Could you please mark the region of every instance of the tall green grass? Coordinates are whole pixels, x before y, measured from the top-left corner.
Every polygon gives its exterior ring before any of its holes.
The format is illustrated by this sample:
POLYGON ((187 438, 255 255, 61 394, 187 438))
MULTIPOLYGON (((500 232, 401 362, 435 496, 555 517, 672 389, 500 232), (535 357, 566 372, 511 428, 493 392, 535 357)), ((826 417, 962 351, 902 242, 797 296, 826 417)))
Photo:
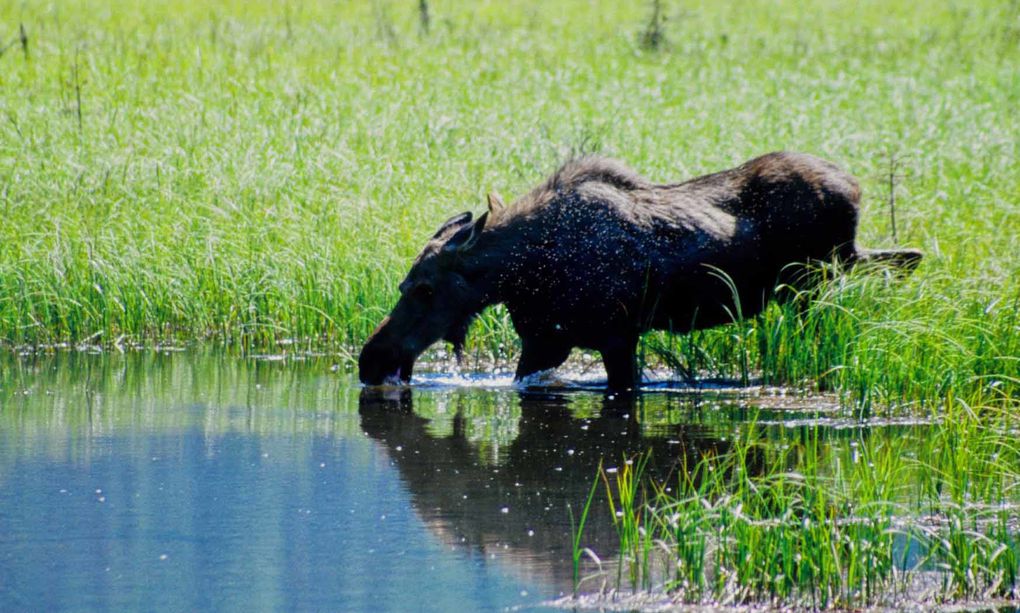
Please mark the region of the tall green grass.
MULTIPOLYGON (((774 149, 802 150, 833 159, 862 179, 865 196, 861 240, 870 247, 890 246, 889 169, 894 158, 898 242, 924 249, 928 258, 910 279, 856 278, 834 282, 806 312, 781 306, 744 325, 648 343, 681 347, 672 357, 694 373, 761 375, 770 383, 819 385, 849 393, 864 406, 928 403, 955 394, 978 406, 1016 398, 1019 378, 1020 160, 1019 11, 1015 2, 932 3, 822 0, 742 3, 659 2, 655 46, 644 43, 653 6, 647 2, 429 2, 429 28, 421 27, 419 2, 391 0, 367 2, 85 1, 5 3, 0 13, 0 255, 0 343, 10 346, 89 342, 119 345, 211 339, 249 350, 296 338, 310 347, 356 347, 389 307, 412 257, 437 224, 454 212, 481 208, 487 189, 520 195, 573 153, 596 151, 620 157, 655 180, 670 181, 720 169, 774 149)), ((516 353, 516 340, 504 311, 495 311, 476 324, 472 352, 502 357, 516 353)))
POLYGON ((846 402, 852 402, 868 415, 874 409, 899 408, 933 410, 953 395, 961 396, 974 406, 1015 404, 1020 384, 1020 287, 1010 279, 996 285, 984 280, 922 271, 914 278, 903 278, 886 271, 857 271, 834 279, 795 302, 773 305, 752 322, 739 321, 724 329, 696 333, 683 340, 655 334, 645 341, 652 355, 659 356, 675 370, 683 373, 710 372, 746 381, 749 362, 765 383, 841 392, 846 402))

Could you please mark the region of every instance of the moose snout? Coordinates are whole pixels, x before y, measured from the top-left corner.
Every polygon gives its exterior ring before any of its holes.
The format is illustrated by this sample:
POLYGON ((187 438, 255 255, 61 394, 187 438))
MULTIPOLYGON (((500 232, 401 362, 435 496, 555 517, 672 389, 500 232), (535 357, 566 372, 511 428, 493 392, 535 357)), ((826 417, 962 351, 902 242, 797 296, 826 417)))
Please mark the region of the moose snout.
POLYGON ((384 383, 388 380, 398 380, 409 383, 418 353, 408 348, 405 344, 389 342, 379 335, 375 335, 366 343, 359 356, 359 380, 366 385, 379 385, 384 383))
POLYGON ((366 385, 380 385, 389 377, 399 374, 400 355, 395 348, 385 346, 379 343, 370 340, 361 351, 358 362, 359 370, 359 380, 366 385))

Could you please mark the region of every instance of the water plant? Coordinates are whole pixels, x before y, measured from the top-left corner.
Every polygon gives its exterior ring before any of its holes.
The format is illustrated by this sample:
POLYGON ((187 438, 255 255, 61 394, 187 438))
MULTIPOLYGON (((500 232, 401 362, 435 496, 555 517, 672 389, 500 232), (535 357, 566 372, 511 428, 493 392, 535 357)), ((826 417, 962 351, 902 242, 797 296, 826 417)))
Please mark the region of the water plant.
POLYGON ((814 608, 852 608, 901 605, 912 602, 972 602, 1020 597, 1017 518, 1020 514, 1020 449, 1002 427, 1016 428, 1015 416, 997 414, 990 424, 960 404, 945 419, 908 437, 869 437, 867 428, 840 448, 823 442, 822 426, 811 427, 798 445, 765 444, 761 430, 750 422, 728 453, 705 456, 667 481, 636 484, 642 466, 624 465, 616 479, 603 478, 610 508, 618 519, 622 563, 628 566, 630 583, 617 580, 618 589, 655 589, 684 604, 748 604, 778 602, 814 608))
POLYGON ((651 578, 649 566, 652 540, 647 538, 648 508, 640 504, 642 493, 640 488, 648 486, 643 481, 644 470, 651 455, 646 453, 634 458, 624 458, 621 466, 613 472, 614 480, 610 482, 610 474, 600 468, 600 477, 609 493, 608 500, 611 516, 619 538, 620 548, 620 559, 617 568, 617 583, 622 584, 622 574, 626 568, 632 591, 636 591, 642 587, 651 588, 651 578))
MULTIPOLYGON (((581 560, 585 552, 599 560, 591 550, 581 547, 585 524, 600 481, 596 478, 593 482, 576 522, 574 517, 572 508, 568 505, 567 509, 570 516, 572 551, 572 576, 573 596, 577 597, 582 579, 580 575, 581 560)), ((601 473, 601 463, 599 469, 601 473)))

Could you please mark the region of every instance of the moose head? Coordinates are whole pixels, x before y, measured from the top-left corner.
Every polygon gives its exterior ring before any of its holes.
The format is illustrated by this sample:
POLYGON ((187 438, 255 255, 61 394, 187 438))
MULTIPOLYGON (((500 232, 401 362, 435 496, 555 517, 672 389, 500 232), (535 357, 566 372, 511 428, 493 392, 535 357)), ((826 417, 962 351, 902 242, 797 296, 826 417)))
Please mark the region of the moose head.
POLYGON ((380 323, 363 348, 359 357, 359 378, 364 384, 377 385, 387 381, 409 382, 417 357, 436 341, 443 339, 451 343, 458 355, 462 349, 471 320, 490 302, 488 290, 480 276, 470 264, 491 212, 503 206, 498 195, 489 194, 489 210, 474 221, 471 212, 459 214, 447 220, 435 233, 415 260, 408 274, 399 286, 400 297, 389 315, 380 323))

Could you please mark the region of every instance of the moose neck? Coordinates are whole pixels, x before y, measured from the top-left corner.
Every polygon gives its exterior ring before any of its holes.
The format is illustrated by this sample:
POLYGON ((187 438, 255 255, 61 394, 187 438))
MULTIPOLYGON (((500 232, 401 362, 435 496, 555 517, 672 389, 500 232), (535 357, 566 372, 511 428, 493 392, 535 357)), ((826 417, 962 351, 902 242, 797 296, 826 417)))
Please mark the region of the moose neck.
POLYGON ((535 250, 529 248, 531 241, 524 227, 509 223, 496 225, 486 229, 474 246, 462 256, 460 270, 482 299, 477 311, 493 305, 511 302, 520 292, 522 287, 527 287, 531 285, 530 273, 535 270, 532 260, 537 256, 535 250))

